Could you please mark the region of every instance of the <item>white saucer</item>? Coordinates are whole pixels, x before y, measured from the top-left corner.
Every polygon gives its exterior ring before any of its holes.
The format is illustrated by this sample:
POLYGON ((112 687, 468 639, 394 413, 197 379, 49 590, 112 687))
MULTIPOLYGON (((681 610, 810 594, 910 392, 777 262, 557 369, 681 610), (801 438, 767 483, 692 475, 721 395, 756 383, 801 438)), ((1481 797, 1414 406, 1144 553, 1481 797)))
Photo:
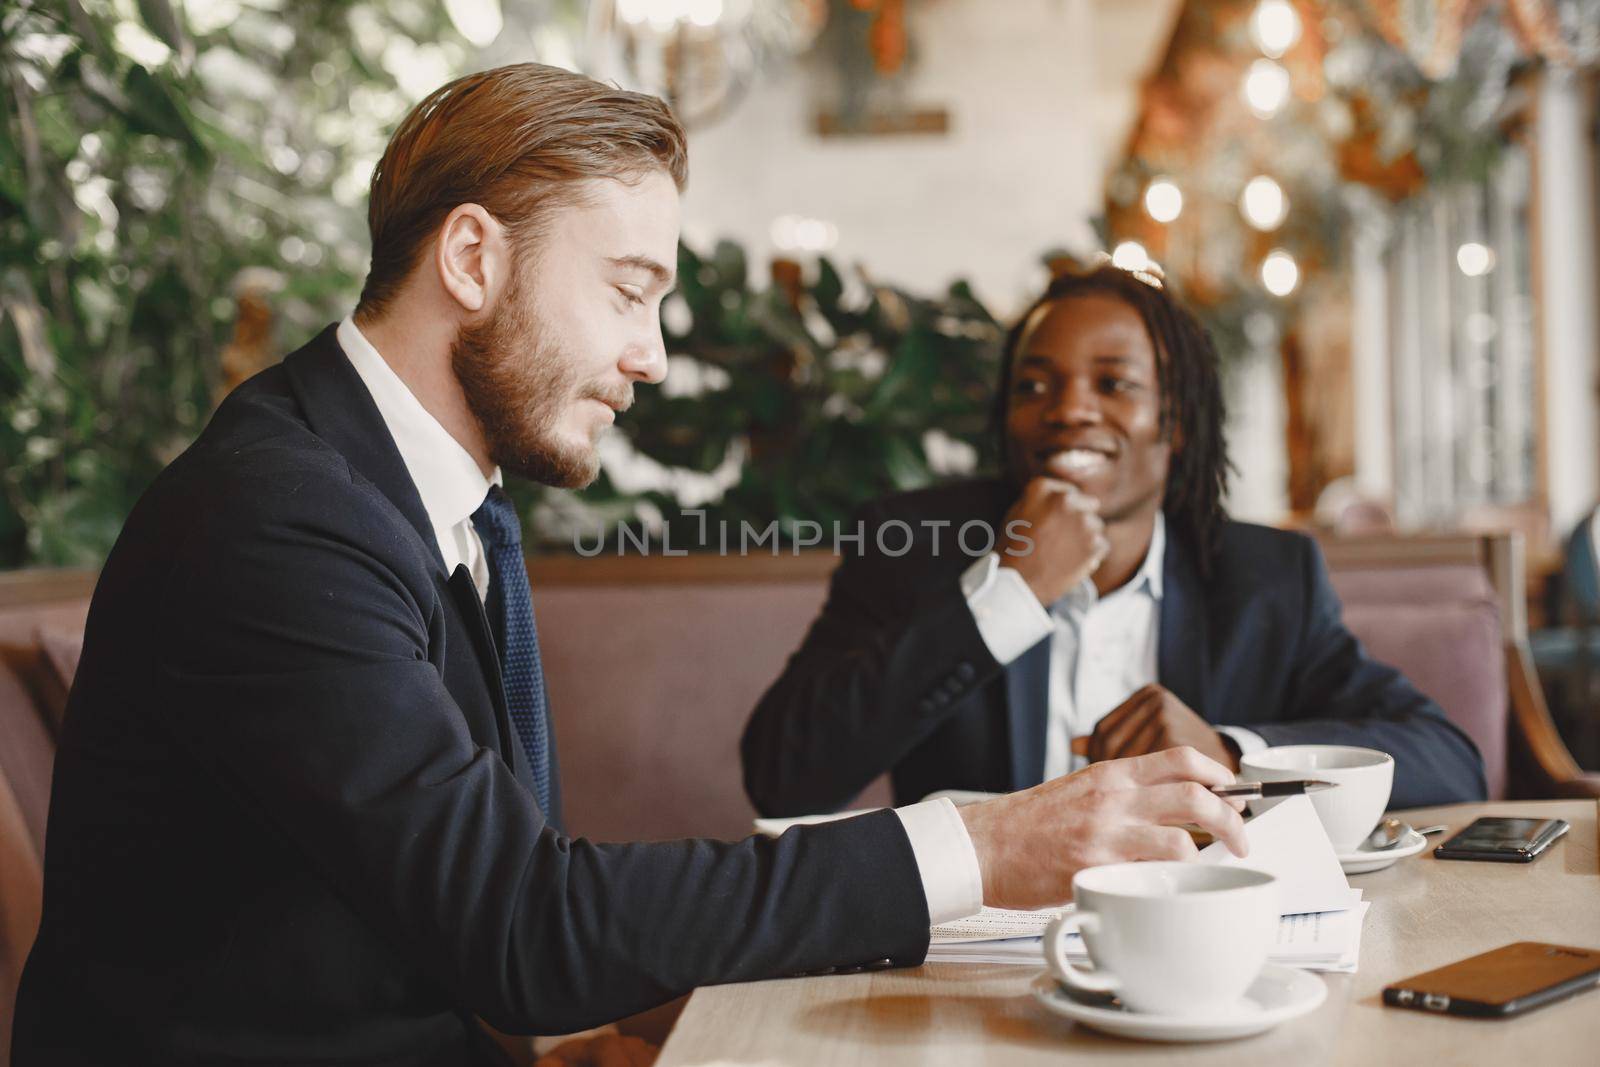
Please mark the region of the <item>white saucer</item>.
POLYGON ((1236 1012, 1223 1017, 1188 1017, 1135 1013, 1118 1004, 1096 1005, 1080 1002, 1069 997, 1048 971, 1039 975, 1032 984, 1033 995, 1044 1007, 1075 1022, 1120 1037, 1167 1042, 1221 1041, 1254 1035, 1315 1010, 1325 999, 1326 987, 1322 979, 1313 973, 1268 963, 1247 991, 1236 1012))
POLYGON ((1427 847, 1427 838, 1408 827, 1407 834, 1397 846, 1382 850, 1373 850, 1364 846, 1351 853, 1341 853, 1338 858, 1345 874, 1367 873, 1387 868, 1399 860, 1419 853, 1427 847))

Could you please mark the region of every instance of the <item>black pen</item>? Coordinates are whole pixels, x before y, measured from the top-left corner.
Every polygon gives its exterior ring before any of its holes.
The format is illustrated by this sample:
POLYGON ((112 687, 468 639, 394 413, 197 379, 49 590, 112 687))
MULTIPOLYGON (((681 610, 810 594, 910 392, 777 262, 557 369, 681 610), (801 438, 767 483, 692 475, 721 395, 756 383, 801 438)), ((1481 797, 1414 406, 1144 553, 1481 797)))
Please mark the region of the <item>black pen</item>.
POLYGON ((1301 795, 1335 787, 1336 783, 1317 780, 1293 780, 1289 781, 1258 782, 1240 781, 1225 786, 1213 787, 1211 791, 1216 795, 1227 798, 1242 799, 1251 799, 1301 795))

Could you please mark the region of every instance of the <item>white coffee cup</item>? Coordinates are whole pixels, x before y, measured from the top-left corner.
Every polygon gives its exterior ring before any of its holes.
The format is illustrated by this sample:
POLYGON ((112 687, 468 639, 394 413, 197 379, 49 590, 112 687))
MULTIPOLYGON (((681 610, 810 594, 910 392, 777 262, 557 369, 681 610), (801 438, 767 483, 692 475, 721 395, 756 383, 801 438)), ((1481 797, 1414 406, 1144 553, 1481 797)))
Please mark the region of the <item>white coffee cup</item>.
POLYGON ((1279 922, 1278 888, 1272 875, 1248 868, 1176 862, 1136 862, 1082 869, 1073 879, 1075 910, 1051 922, 1044 935, 1045 958, 1061 985, 1086 993, 1114 993, 1128 1008, 1140 1012, 1192 1017, 1236 1014, 1242 996, 1261 971, 1279 922), (1074 930, 1080 931, 1096 970, 1091 972, 1074 967, 1065 957, 1066 938, 1074 930))
MULTIPOLYGON (((1342 854, 1354 853, 1377 824, 1386 808, 1392 787, 1394 761, 1391 755, 1375 749, 1332 745, 1298 745, 1267 748, 1241 757, 1239 779, 1252 781, 1321 780, 1334 783, 1336 787, 1307 794, 1336 851, 1342 854)), ((1256 815, 1271 808, 1284 798, 1251 801, 1251 808, 1256 815)))

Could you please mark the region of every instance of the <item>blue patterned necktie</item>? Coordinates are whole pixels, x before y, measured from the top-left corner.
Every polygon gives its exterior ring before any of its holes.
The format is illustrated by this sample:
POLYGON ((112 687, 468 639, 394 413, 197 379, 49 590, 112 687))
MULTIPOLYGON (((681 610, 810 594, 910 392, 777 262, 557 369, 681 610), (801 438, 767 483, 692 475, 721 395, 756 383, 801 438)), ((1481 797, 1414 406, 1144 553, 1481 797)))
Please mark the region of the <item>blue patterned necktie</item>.
POLYGON ((519 521, 513 504, 500 487, 492 486, 483 504, 472 514, 472 521, 484 545, 489 565, 490 583, 487 608, 500 645, 499 652, 502 680, 508 711, 530 765, 538 803, 548 819, 551 813, 550 750, 547 704, 530 589, 522 551, 519 521))

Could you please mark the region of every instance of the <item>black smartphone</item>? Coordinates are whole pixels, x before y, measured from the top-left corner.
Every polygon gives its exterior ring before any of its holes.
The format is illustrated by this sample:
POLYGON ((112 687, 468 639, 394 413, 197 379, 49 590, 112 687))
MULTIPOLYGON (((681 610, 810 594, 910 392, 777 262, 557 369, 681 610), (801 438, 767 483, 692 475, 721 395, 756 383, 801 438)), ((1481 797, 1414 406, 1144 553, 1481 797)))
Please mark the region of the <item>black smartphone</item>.
POLYGON ((1509 945, 1398 982, 1383 989, 1383 1000, 1386 1005, 1425 1011, 1490 1018, 1506 1018, 1600 985, 1600 951, 1541 943, 1522 942, 1509 945))
POLYGON ((1561 819, 1502 817, 1481 817, 1434 850, 1434 855, 1441 859, 1478 860, 1521 863, 1530 862, 1568 831, 1570 824, 1561 819))

